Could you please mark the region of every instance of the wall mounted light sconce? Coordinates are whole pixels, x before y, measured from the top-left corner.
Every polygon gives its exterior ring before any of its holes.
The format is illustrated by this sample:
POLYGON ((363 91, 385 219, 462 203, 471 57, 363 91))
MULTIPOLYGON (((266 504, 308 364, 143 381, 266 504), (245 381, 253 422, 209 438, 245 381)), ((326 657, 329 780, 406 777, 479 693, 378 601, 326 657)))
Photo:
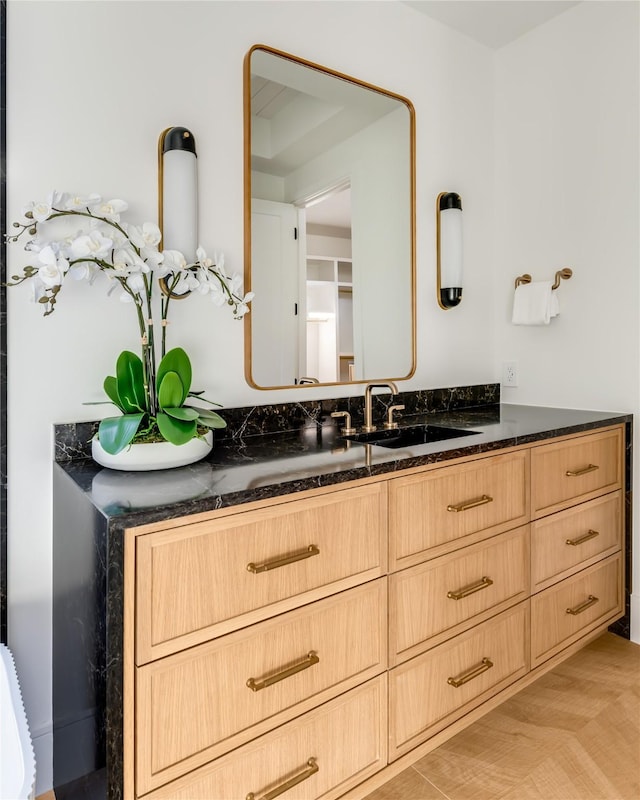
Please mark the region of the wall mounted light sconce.
POLYGON ((159 205, 158 224, 162 233, 162 249, 178 250, 184 255, 188 263, 195 261, 198 238, 197 169, 197 156, 194 136, 188 129, 181 127, 170 127, 161 133, 158 144, 158 199, 159 205))
POLYGON ((462 235, 462 204, 460 196, 453 192, 443 192, 438 195, 436 205, 437 274, 437 302, 444 311, 456 306, 460 303, 462 295, 463 252, 462 235))

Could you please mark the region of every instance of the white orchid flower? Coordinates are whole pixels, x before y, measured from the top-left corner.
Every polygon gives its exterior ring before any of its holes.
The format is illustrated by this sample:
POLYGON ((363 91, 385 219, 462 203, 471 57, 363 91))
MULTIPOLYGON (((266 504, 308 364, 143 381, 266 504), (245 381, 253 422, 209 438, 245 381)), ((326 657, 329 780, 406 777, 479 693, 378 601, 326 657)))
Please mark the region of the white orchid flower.
POLYGON ((197 261, 202 267, 206 268, 215 266, 214 261, 207 257, 206 251, 200 245, 196 251, 196 257, 197 261))
POLYGON ((61 284, 64 277, 69 268, 69 264, 67 260, 61 257, 58 257, 51 247, 44 247, 37 255, 37 259, 40 265, 38 269, 38 277, 45 287, 50 288, 61 284))
POLYGON ((163 263, 163 255, 154 247, 150 246, 148 247, 143 247, 140 252, 141 258, 148 264, 150 268, 157 272, 157 268, 163 263))
POLYGON ((161 240, 162 236, 160 229, 156 224, 149 222, 144 222, 142 228, 145 247, 157 247, 161 240))
POLYGON ((152 267, 154 271, 154 276, 157 278, 163 278, 167 276, 171 271, 165 262, 163 254, 159 252, 160 259, 159 264, 155 265, 151 262, 152 267))
POLYGON ((215 265, 216 269, 225 280, 227 277, 224 266, 225 262, 224 253, 215 253, 215 265))
POLYGON ((145 290, 145 285, 144 280, 141 274, 137 273, 128 276, 126 280, 127 284, 131 290, 137 294, 142 294, 145 290))
POLYGON ((113 199, 108 201, 103 201, 95 206, 95 211, 101 216, 113 222, 119 222, 120 214, 128 209, 128 204, 124 201, 117 199, 113 199))
POLYGON ((103 201, 101 196, 95 193, 89 195, 88 199, 87 207, 89 211, 93 213, 100 207, 103 201))
POLYGON ((187 267, 187 262, 185 256, 180 251, 174 250, 162 250, 163 259, 163 263, 168 272, 183 270, 187 267))
POLYGON ((209 285, 210 285, 210 296, 213 303, 217 306, 221 306, 225 304, 226 300, 226 296, 221 289, 219 285, 217 285, 211 281, 209 285))
POLYGON ((152 248, 157 247, 161 239, 161 232, 158 226, 153 223, 147 222, 140 227, 132 225, 126 227, 127 233, 132 243, 140 249, 145 248, 152 248))
POLYGON ((25 216, 29 215, 35 222, 42 223, 49 219, 55 208, 59 208, 63 199, 63 194, 53 190, 45 201, 30 202, 22 209, 25 216))
POLYGON ((249 308, 247 304, 243 302, 243 303, 238 304, 234 312, 234 318, 241 319, 245 314, 249 312, 249 308))
POLYGON ((64 197, 64 193, 56 190, 52 190, 48 196, 47 201, 49 205, 53 208, 60 209, 62 206, 64 197))
POLYGON ((185 278, 186 285, 188 286, 189 291, 193 291, 198 290, 200 286, 200 282, 196 276, 193 272, 187 271, 185 278))
POLYGON ((122 248, 114 252, 112 263, 114 272, 117 276, 122 277, 127 276, 133 272, 140 271, 135 262, 136 256, 135 251, 122 248))
POLYGON ((101 199, 99 195, 95 194, 87 196, 64 194, 61 205, 64 210, 73 211, 83 211, 100 203, 101 199))
POLYGON ((91 227, 104 232, 107 236, 113 240, 114 248, 131 248, 131 243, 128 238, 119 231, 110 226, 106 226, 101 222, 96 222, 92 221, 91 227))
POLYGON ((136 253, 134 253, 134 259, 133 270, 137 272, 145 274, 149 274, 151 270, 150 265, 142 258, 136 253))
POLYGON ((69 251, 73 258, 90 258, 103 259, 109 254, 113 247, 113 240, 105 236, 99 229, 95 229, 88 234, 80 235, 69 244, 69 251))
POLYGON ((188 294, 191 290, 189 284, 189 279, 190 273, 186 272, 181 273, 177 282, 172 288, 172 292, 175 294, 180 295, 188 294))
POLYGON ((47 202, 38 202, 33 204, 32 208, 30 210, 34 220, 38 222, 44 222, 50 217, 53 211, 51 204, 47 202))
POLYGON ((211 288, 209 284, 210 276, 207 268, 203 266, 199 266, 195 274, 197 278, 198 284, 197 289, 198 293, 203 294, 207 294, 211 288))
POLYGON ((242 277, 236 273, 228 282, 228 286, 231 293, 237 295, 241 293, 242 287, 242 277))
POLYGON ((99 270, 93 262, 83 261, 70 267, 69 273, 76 281, 86 280, 91 284, 94 282, 99 270))

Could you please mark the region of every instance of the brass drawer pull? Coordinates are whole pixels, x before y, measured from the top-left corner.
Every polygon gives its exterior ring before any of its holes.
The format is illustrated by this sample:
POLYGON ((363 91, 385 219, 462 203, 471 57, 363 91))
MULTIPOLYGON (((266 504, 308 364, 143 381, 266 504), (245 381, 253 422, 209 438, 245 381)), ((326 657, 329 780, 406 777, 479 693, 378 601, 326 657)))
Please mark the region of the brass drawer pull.
POLYGON ((589 595, 587 600, 577 606, 573 608, 567 608, 565 613, 575 616, 580 614, 598 602, 600 599, 592 595, 589 595))
POLYGON ((246 682, 247 687, 256 692, 305 670, 319 662, 319 657, 314 651, 310 651, 303 660, 285 669, 267 676, 261 679, 249 678, 246 682))
POLYGON ((259 796, 252 792, 249 792, 246 797, 246 800, 272 800, 310 777, 319 771, 316 759, 313 757, 308 759, 305 769, 273 789, 259 796))
POLYGON ((566 539, 566 544, 572 546, 576 546, 596 537, 599 536, 599 532, 592 529, 588 529, 590 530, 584 535, 578 538, 574 539, 566 539))
POLYGON ((487 577, 482 577, 480 580, 473 584, 471 584, 457 591, 451 591, 447 592, 447 597, 450 599, 459 600, 493 585, 493 581, 487 577))
POLYGON ((468 672, 458 677, 449 677, 447 683, 453 687, 457 688, 477 677, 494 666, 493 662, 488 658, 484 657, 479 664, 468 672))
POLYGON ((256 574, 275 569, 293 563, 303 560, 312 556, 320 555, 319 548, 315 545, 309 545, 306 549, 278 559, 260 564, 256 564, 252 562, 248 563, 246 569, 250 572, 256 574))
POLYGON ((483 494, 482 497, 456 505, 447 505, 447 511, 452 512, 459 512, 464 511, 492 502, 494 498, 483 494))
POLYGON ((567 470, 565 474, 568 477, 575 477, 580 476, 599 469, 599 465, 589 464, 588 466, 578 470, 567 470))

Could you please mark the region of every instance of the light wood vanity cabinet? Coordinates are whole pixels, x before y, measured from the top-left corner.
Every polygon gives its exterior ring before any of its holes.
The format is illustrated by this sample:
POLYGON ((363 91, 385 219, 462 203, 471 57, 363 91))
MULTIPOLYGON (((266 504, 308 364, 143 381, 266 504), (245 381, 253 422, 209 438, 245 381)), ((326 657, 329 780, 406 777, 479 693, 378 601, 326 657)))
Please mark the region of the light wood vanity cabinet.
POLYGON ((386 573, 386 496, 384 484, 373 484, 194 523, 172 528, 137 540, 136 632, 136 662, 140 664, 185 648, 276 614, 307 601, 319 598, 386 573))
POLYGON ((526 674, 529 668, 528 625, 528 607, 522 603, 515 607, 450 640, 431 651, 407 662, 389 672, 390 718, 390 760, 396 759, 467 712, 526 674))
POLYGON ((125 747, 125 796, 152 798, 237 798, 273 796, 276 789, 304 783, 300 797, 337 797, 387 764, 387 564, 386 483, 372 483, 252 506, 229 509, 198 522, 183 518, 166 529, 159 525, 133 531, 128 550, 135 561, 134 605, 130 610, 131 645, 136 657, 131 684, 136 714, 129 722, 131 753, 127 770, 125 747), (351 742, 352 734, 363 724, 367 734, 351 742))
POLYGON ((417 563, 524 523, 528 521, 528 450, 517 450, 507 454, 493 456, 391 480, 389 490, 390 568, 394 570, 417 563))
POLYGON ((125 565, 131 601, 125 607, 125 691, 133 702, 124 708, 125 800, 255 800, 281 796, 309 800, 362 797, 572 652, 622 615, 623 426, 515 448, 282 498, 126 531, 125 565))

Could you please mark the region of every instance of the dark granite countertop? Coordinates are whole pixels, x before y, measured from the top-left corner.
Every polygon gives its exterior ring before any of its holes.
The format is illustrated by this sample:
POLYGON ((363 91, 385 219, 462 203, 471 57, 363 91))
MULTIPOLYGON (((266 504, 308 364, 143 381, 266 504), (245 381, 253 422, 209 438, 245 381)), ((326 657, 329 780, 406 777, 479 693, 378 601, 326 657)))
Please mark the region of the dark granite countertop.
POLYGON ((632 420, 632 415, 623 413, 564 409, 501 404, 435 414, 419 414, 403 417, 401 427, 422 423, 474 430, 476 435, 396 449, 345 441, 331 418, 320 424, 315 422, 291 432, 247 437, 216 447, 206 459, 187 467, 143 473, 120 472, 102 468, 88 458, 55 464, 54 469, 62 470, 89 498, 98 511, 120 526, 139 525, 345 482, 518 445, 632 420))

